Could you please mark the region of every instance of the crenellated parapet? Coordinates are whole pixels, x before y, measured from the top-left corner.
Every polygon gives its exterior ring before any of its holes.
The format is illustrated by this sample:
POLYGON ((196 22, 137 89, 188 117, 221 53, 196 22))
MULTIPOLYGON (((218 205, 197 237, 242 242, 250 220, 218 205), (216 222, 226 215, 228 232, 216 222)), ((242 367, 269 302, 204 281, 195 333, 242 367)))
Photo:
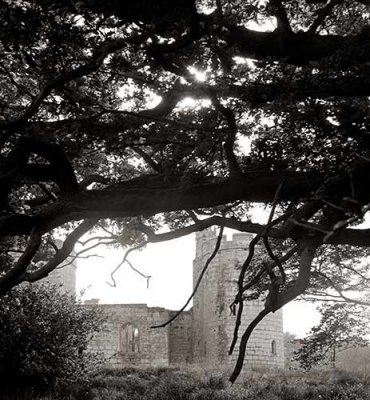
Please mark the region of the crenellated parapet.
MULTIPOLYGON (((216 228, 209 228, 202 231, 196 233, 196 257, 204 257, 212 253, 215 247, 217 242, 218 234, 216 228)), ((247 249, 251 240, 253 239, 254 235, 249 233, 234 233, 229 240, 226 234, 223 235, 220 250, 233 250, 239 248, 245 250, 247 249)))

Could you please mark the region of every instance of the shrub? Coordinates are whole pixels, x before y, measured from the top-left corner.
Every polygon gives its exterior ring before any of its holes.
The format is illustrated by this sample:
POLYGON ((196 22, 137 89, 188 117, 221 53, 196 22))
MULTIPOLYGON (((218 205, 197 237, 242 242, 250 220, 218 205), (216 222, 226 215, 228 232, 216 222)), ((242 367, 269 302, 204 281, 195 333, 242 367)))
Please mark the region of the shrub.
POLYGON ((6 295, 0 298, 0 374, 2 378, 1 389, 13 390, 15 388, 45 390, 59 384, 67 384, 80 381, 86 377, 88 372, 98 361, 97 355, 85 351, 93 333, 99 330, 103 322, 103 315, 94 307, 83 307, 75 302, 74 297, 62 293, 57 286, 42 284, 27 284, 13 289, 6 295))

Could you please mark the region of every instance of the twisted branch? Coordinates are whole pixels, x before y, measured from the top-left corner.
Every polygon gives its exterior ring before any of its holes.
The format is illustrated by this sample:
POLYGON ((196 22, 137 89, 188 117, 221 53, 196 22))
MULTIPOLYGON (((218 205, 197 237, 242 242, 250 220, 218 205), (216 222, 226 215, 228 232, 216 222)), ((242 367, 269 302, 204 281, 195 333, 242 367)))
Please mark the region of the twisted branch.
POLYGON ((192 292, 190 296, 184 305, 180 310, 175 313, 175 315, 165 322, 159 325, 151 326, 151 328, 159 328, 164 327, 171 323, 174 320, 183 312, 194 296, 197 291, 204 276, 210 264, 215 257, 219 249, 221 244, 224 227, 225 226, 221 225, 219 234, 218 235, 215 247, 212 253, 208 259, 207 260, 199 276, 192 292))

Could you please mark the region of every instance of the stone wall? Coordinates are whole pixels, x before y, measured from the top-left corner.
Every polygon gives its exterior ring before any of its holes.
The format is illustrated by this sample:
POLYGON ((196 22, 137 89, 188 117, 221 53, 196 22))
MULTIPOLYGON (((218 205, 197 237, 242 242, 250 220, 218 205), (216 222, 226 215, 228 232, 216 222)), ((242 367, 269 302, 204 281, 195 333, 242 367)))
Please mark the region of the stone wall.
MULTIPOLYGON (((169 342, 170 356, 169 360, 170 364, 175 366, 178 365, 190 364, 193 362, 192 351, 192 311, 185 311, 172 322, 169 326, 169 342)), ((173 311, 169 313, 172 316, 176 313, 173 311)))
POLYGON ((150 308, 143 304, 114 304, 112 305, 104 304, 99 306, 104 312, 108 318, 105 329, 94 337, 91 342, 89 348, 92 351, 103 353, 107 357, 109 366, 115 368, 121 368, 125 366, 169 366, 169 340, 168 327, 164 328, 152 329, 151 326, 161 323, 169 318, 169 311, 162 308, 150 308))

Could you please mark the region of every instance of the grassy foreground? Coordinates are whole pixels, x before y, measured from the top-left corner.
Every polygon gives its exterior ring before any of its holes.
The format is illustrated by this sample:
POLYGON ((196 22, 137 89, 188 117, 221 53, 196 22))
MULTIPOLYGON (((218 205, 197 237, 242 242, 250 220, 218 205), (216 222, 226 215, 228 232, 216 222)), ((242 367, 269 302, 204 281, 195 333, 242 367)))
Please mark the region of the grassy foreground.
POLYGON ((130 368, 122 370, 105 370, 82 386, 61 388, 58 393, 38 397, 32 396, 13 397, 13 399, 68 400, 225 400, 359 400, 370 400, 370 381, 365 378, 338 371, 312 373, 306 374, 286 371, 273 373, 251 372, 248 379, 242 379, 234 385, 230 385, 226 376, 219 373, 209 373, 199 370, 182 371, 173 369, 154 369, 138 370, 130 368))

